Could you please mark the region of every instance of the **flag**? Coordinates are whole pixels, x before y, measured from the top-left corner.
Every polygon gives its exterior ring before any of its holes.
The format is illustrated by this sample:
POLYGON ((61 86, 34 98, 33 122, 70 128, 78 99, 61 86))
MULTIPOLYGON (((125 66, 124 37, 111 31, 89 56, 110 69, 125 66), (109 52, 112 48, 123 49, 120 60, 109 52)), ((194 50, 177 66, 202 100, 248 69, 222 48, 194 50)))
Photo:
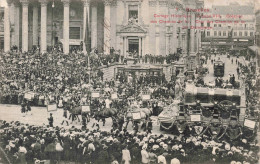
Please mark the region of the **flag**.
POLYGON ((85 46, 83 45, 84 46, 83 49, 84 53, 86 50, 89 55, 91 49, 90 46, 90 42, 91 44, 90 39, 89 24, 89 13, 88 15, 89 10, 87 7, 86 16, 86 20, 85 24, 84 28, 85 26, 84 32, 85 30, 84 41, 85 46))

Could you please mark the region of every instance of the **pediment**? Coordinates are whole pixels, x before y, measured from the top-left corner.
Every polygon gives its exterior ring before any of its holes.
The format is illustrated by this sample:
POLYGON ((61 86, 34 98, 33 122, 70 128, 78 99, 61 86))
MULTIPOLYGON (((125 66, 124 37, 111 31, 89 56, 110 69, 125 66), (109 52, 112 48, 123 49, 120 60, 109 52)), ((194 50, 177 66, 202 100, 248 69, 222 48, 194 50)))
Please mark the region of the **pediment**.
POLYGON ((120 29, 119 33, 146 33, 147 31, 141 26, 134 24, 129 24, 125 26, 124 26, 120 29))

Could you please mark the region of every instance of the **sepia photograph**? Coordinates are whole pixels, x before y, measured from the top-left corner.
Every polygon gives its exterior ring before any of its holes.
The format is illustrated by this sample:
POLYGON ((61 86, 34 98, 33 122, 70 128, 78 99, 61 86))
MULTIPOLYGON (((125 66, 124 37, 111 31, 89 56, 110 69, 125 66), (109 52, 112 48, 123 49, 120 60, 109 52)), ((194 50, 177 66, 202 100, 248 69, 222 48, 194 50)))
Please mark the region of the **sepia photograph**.
POLYGON ((0 164, 260 164, 260 158, 260 0, 0 0, 0 164))

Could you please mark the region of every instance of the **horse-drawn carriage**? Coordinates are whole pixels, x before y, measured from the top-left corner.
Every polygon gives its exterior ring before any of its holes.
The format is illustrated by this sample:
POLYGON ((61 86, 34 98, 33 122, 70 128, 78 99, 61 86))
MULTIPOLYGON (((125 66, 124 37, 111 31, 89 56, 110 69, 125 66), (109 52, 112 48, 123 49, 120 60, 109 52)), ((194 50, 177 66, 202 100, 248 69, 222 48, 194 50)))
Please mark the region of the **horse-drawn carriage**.
POLYGON ((242 137, 247 139, 253 141, 254 137, 256 134, 256 122, 251 119, 246 119, 243 121, 239 120, 239 107, 236 106, 236 104, 227 100, 225 100, 218 103, 213 104, 215 105, 203 106, 198 103, 194 105, 188 105, 180 103, 176 103, 172 104, 166 108, 164 108, 163 112, 159 115, 158 119, 160 123, 160 129, 169 131, 175 134, 186 133, 193 133, 192 132, 198 135, 202 135, 205 134, 217 140, 220 140, 224 138, 227 138, 231 140, 235 140, 242 137), (188 130, 192 128, 194 130, 188 130))
POLYGON ((205 75, 203 74, 209 73, 209 71, 207 67, 203 65, 204 66, 200 66, 198 69, 198 73, 201 75, 205 75))
POLYGON ((217 77, 223 77, 224 75, 225 67, 225 63, 221 62, 223 61, 217 60, 219 61, 214 62, 214 76, 217 77))
POLYGON ((126 127, 127 127, 129 122, 131 121, 134 122, 139 123, 147 121, 150 116, 151 116, 152 112, 152 110, 148 108, 141 108, 137 106, 133 105, 131 106, 127 109, 127 110, 125 114, 126 122, 126 127))

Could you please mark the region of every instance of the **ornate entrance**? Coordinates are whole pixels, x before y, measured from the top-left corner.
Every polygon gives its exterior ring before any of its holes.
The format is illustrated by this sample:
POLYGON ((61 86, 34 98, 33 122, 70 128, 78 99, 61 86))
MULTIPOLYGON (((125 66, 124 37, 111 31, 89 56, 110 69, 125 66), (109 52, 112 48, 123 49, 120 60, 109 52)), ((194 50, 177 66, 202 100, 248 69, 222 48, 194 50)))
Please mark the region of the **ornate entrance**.
POLYGON ((122 27, 120 31, 116 34, 119 35, 121 38, 123 43, 121 48, 123 53, 125 57, 135 58, 139 58, 140 56, 144 56, 144 49, 146 33, 147 33, 146 29, 139 25, 133 23, 129 23, 128 25, 122 27))
POLYGON ((139 40, 137 39, 128 39, 128 50, 129 56, 135 58, 139 58, 137 57, 142 55, 140 54, 139 53, 139 40))

